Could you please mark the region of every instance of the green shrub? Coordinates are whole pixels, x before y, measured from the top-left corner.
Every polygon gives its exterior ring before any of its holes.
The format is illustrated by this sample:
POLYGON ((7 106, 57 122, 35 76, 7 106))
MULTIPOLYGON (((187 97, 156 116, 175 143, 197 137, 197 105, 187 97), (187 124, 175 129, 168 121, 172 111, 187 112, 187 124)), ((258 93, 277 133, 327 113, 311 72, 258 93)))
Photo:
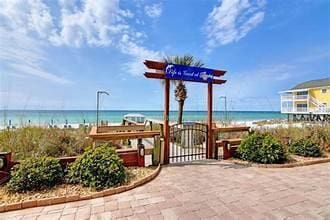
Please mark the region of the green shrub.
POLYGON ((294 141, 290 144, 289 149, 289 150, 291 153, 306 157, 317 157, 321 156, 321 151, 320 146, 316 143, 309 139, 299 139, 301 140, 294 141))
POLYGON ((63 171, 58 159, 53 158, 49 157, 41 157, 37 158, 30 158, 23 161, 19 164, 14 166, 11 172, 11 176, 10 180, 7 185, 10 191, 17 192, 23 192, 35 190, 39 190, 44 188, 48 188, 60 183, 63 177, 63 171))
POLYGON ((80 156, 77 159, 69 168, 68 173, 68 181, 71 183, 79 183, 85 186, 100 189, 114 186, 119 185, 126 181, 126 170, 121 159, 119 157, 114 148, 102 145, 93 149, 90 147, 80 156))
POLYGON ((255 133, 248 136, 244 139, 240 145, 237 150, 237 154, 236 156, 243 160, 265 164, 282 163, 287 159, 286 154, 285 148, 272 136, 268 134, 255 133))

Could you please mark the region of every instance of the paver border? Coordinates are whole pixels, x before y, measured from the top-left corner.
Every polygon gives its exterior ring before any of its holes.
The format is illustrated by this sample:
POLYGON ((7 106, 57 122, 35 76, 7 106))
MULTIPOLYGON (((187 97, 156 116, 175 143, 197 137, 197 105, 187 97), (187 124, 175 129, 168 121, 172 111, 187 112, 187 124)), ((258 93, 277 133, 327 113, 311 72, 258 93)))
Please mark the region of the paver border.
POLYGON ((149 175, 139 180, 133 182, 128 185, 125 185, 114 188, 110 188, 87 195, 78 195, 80 194, 66 196, 47 198, 38 199, 19 202, 7 204, 0 205, 0 213, 28 208, 44 206, 51 205, 60 204, 69 202, 87 200, 101 197, 108 196, 124 192, 132 189, 142 185, 154 179, 159 173, 161 169, 160 163, 155 170, 149 175))
POLYGON ((238 165, 242 165, 251 167, 264 168, 292 168, 296 167, 307 166, 317 164, 326 163, 330 162, 330 158, 321 158, 323 159, 319 159, 307 161, 296 162, 285 164, 260 164, 244 161, 235 159, 233 160, 227 160, 227 161, 238 165))

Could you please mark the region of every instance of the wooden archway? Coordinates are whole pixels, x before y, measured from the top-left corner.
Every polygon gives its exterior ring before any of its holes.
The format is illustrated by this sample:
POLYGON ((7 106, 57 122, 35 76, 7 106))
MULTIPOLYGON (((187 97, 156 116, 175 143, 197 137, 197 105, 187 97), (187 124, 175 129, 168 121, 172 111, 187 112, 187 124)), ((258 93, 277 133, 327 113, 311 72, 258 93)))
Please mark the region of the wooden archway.
POLYGON ((213 102, 213 84, 221 85, 227 81, 219 78, 224 75, 227 71, 221 70, 193 67, 180 65, 170 64, 163 62, 154 61, 150 60, 145 60, 144 64, 149 70, 144 75, 148 78, 164 80, 165 83, 164 88, 164 153, 164 163, 167 164, 169 163, 169 114, 170 84, 170 80, 178 80, 195 82, 204 83, 208 83, 208 116, 207 120, 208 130, 208 137, 207 153, 206 158, 208 159, 212 158, 213 136, 212 130, 212 126, 213 118, 212 120, 213 102), (173 74, 176 76, 172 77, 167 68, 169 65, 176 66, 181 70, 181 74, 173 74), (207 75, 205 79, 201 74, 207 75), (186 67, 186 71, 184 70, 186 67))

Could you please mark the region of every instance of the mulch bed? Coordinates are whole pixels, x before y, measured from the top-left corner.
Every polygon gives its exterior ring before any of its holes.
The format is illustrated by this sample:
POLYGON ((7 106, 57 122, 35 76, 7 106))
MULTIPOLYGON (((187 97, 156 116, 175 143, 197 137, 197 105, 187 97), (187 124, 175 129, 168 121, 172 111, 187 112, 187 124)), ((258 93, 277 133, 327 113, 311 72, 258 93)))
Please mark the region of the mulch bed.
MULTIPOLYGON (((0 205, 13 203, 25 201, 56 197, 75 195, 87 195, 85 196, 91 195, 97 191, 91 188, 86 187, 82 187, 81 185, 66 184, 62 184, 54 187, 50 189, 45 189, 40 191, 21 193, 10 193, 5 185, 0 188, 0 205)), ((128 173, 129 177, 127 182, 123 186, 128 185, 133 182, 144 178, 145 177, 150 175, 156 168, 154 167, 128 167, 128 173)))

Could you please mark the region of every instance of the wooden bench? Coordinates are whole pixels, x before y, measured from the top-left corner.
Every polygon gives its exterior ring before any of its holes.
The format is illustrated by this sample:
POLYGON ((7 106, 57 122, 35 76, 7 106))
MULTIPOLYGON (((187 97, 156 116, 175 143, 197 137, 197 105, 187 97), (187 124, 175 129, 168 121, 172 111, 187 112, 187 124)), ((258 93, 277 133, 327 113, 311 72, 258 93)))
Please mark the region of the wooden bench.
MULTIPOLYGON (((242 140, 241 138, 223 138, 225 139, 216 140, 215 145, 215 156, 217 160, 218 158, 218 148, 221 147, 223 148, 223 159, 227 159, 233 156, 236 150, 238 145, 240 145, 240 144, 242 140)), ((242 132, 246 132, 250 133, 250 127, 245 126, 243 127, 227 127, 217 128, 213 128, 213 133, 216 134, 223 133, 242 132)))

